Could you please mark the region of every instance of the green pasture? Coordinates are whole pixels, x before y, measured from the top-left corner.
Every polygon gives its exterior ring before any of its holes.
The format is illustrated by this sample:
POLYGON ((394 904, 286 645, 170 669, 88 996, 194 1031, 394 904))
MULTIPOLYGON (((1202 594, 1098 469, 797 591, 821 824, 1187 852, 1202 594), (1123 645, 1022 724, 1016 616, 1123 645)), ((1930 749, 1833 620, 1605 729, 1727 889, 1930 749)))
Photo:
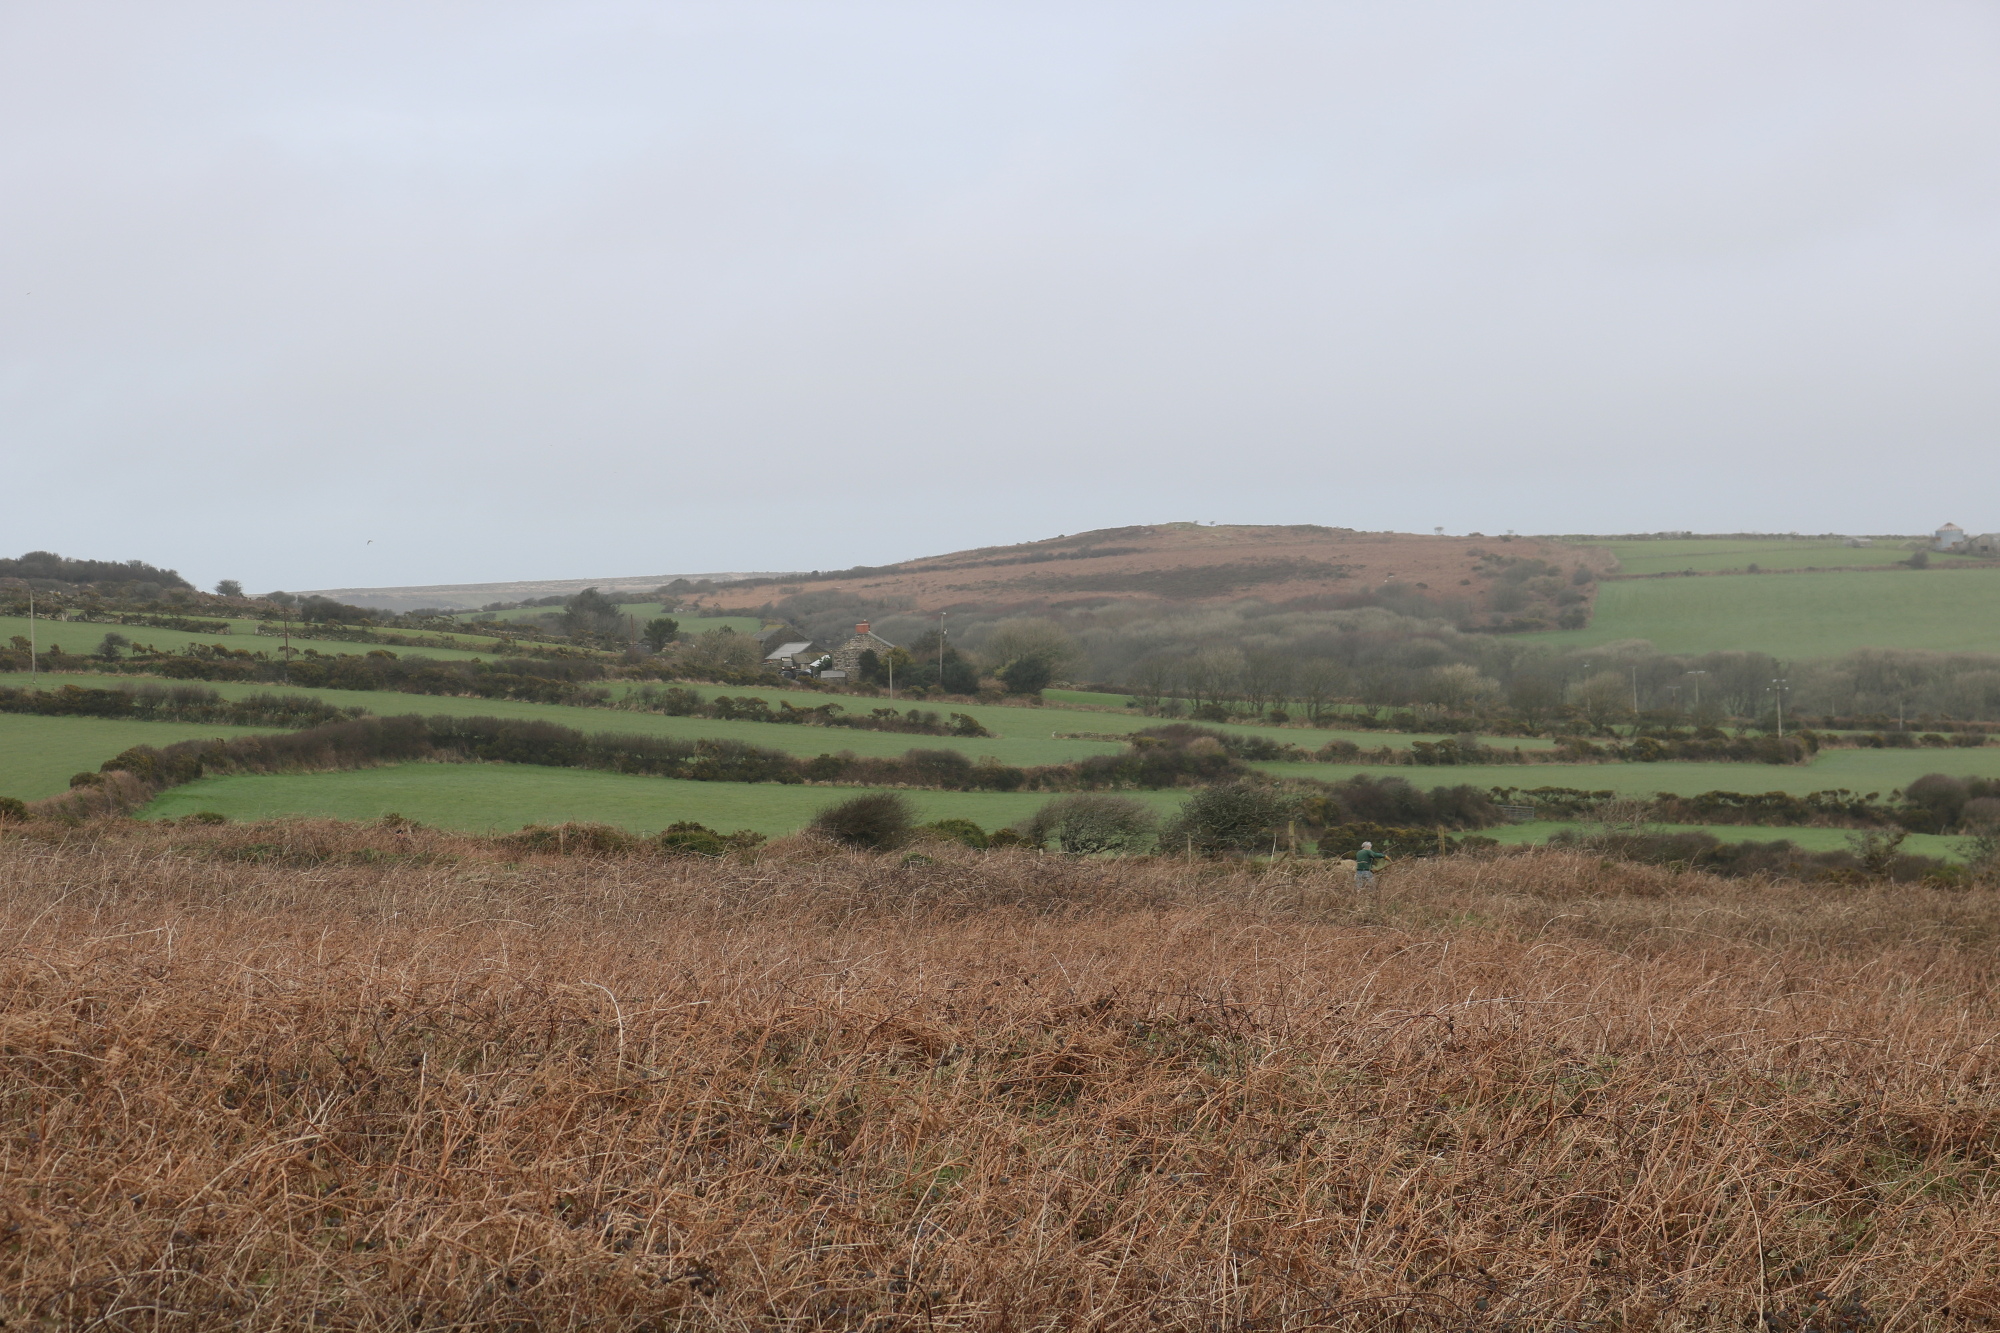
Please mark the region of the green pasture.
POLYGON ((69 777, 81 771, 95 771, 103 762, 138 744, 161 745, 189 739, 256 734, 273 730, 204 724, 0 714, 0 794, 30 801, 66 791, 69 777))
MULTIPOLYGON (((1129 712, 1108 713, 1047 706, 962 704, 762 687, 686 686, 703 697, 758 697, 775 709, 781 700, 803 709, 834 701, 851 714, 864 714, 877 707, 969 714, 996 736, 985 740, 663 716, 635 711, 411 694, 388 691, 353 691, 274 685, 273 683, 179 682, 204 686, 230 698, 273 691, 313 695, 340 707, 359 707, 376 714, 435 713, 535 718, 590 731, 625 731, 674 736, 722 736, 809 755, 846 748, 858 754, 899 754, 909 748, 956 748, 1026 765, 1062 762, 1085 755, 1110 752, 1118 743, 1057 738, 1057 732, 1122 736, 1166 721, 1129 712)), ((1406 747, 1416 740, 1441 740, 1445 736, 1350 730, 1201 723, 1207 727, 1315 749, 1339 738, 1367 748, 1406 747)), ((157 680, 150 676, 44 671, 40 676, 44 689, 69 684, 101 688, 109 682, 157 680)), ((1546 738, 1509 738, 1490 742, 1507 749, 1546 750, 1554 747, 1546 738)), ((631 693, 648 683, 605 682, 615 698, 631 693)), ((28 685, 27 673, 0 673, 0 682, 18 688, 28 685)))
MULTIPOLYGON (((135 643, 150 645, 163 651, 178 652, 188 646, 221 644, 233 650, 262 651, 275 656, 284 639, 256 633, 257 620, 230 620, 231 633, 223 635, 211 633, 201 634, 141 626, 62 621, 37 618, 33 626, 36 645, 44 655, 59 646, 66 655, 90 656, 107 633, 118 633, 135 643)), ((494 656, 495 640, 485 636, 456 636, 471 647, 460 649, 409 647, 403 644, 352 643, 338 640, 312 638, 309 632, 294 632, 290 640, 295 647, 309 646, 326 655, 363 654, 378 647, 406 656, 465 659, 494 656)), ((29 636, 30 623, 27 617, 0 616, 0 641, 29 636)))
POLYGON ((1899 750, 1845 749, 1822 752, 1809 766, 1686 762, 1422 766, 1374 766, 1308 763, 1261 763, 1253 766, 1275 775, 1334 781, 1358 775, 1401 778, 1420 788, 1468 784, 1482 789, 1559 787, 1641 796, 1664 792, 1688 796, 1716 790, 1759 794, 1776 791, 1797 794, 1840 789, 1886 795, 1931 772, 1957 776, 2000 777, 2000 745, 1966 750, 1899 750))
MULTIPOLYGON (((1809 852, 1846 850, 1857 830, 1836 828, 1723 825, 1678 825, 1650 824, 1645 831, 1657 833, 1705 832, 1724 842, 1763 842, 1787 840, 1809 852)), ((1562 831, 1577 832, 1581 826, 1574 822, 1538 821, 1478 831, 1480 836, 1490 837, 1506 845, 1536 845, 1545 843, 1562 831)), ((1963 857, 1968 839, 1952 836, 1911 834, 1903 841, 1902 850, 1912 854, 1943 858, 1963 857)))
MULTIPOLYGON (((1169 719, 1142 716, 1136 709, 1106 712, 1088 708, 1064 708, 1060 703, 1030 704, 966 704, 943 701, 896 699, 778 688, 687 685, 706 700, 719 695, 762 698, 775 710, 781 700, 801 709, 835 701, 850 713, 865 713, 877 707, 914 708, 937 712, 942 719, 955 712, 972 716, 989 730, 1006 737, 1052 736, 1059 732, 1086 732, 1108 735, 1123 735, 1168 723, 1169 719)), ((1402 733, 1204 722, 1195 725, 1240 734, 1258 736, 1312 750, 1339 738, 1371 749, 1387 745, 1405 747, 1417 740, 1445 740, 1444 734, 1414 735, 1402 733)), ((1537 738, 1507 738, 1493 743, 1533 750, 1554 748, 1554 741, 1537 738)), ((612 682, 613 693, 642 689, 642 683, 612 682)), ((1070 693, 1047 691, 1045 697, 1070 693)), ((976 742, 955 742, 961 746, 983 744, 976 742)), ((1090 697, 1110 698, 1123 696, 1098 695, 1090 697)))
MULTIPOLYGON (((658 601, 616 603, 620 615, 636 618, 637 628, 642 629, 649 620, 665 616, 676 619, 683 634, 694 635, 726 627, 737 633, 755 636, 762 633, 765 622, 761 618, 736 616, 718 617, 702 617, 691 614, 676 614, 664 611, 658 601)), ((490 614, 501 622, 529 620, 552 612, 560 614, 562 607, 524 607, 490 614)))
MULTIPOLYGON (((913 748, 957 748, 975 759, 989 755, 1006 764, 1026 766, 1061 763, 1094 754, 1117 753, 1118 742, 1052 738, 1049 727, 1016 728, 995 738, 979 739, 662 715, 658 713, 383 691, 355 691, 230 682, 161 682, 201 685, 231 699, 261 693, 308 695, 342 708, 357 707, 378 715, 486 716, 552 722, 586 732, 614 732, 685 739, 724 738, 805 757, 848 751, 864 757, 896 757, 913 748)), ((45 689, 68 683, 101 688, 110 680, 142 680, 147 677, 108 677, 93 673, 43 674, 45 689)), ((28 682, 24 673, 0 673, 0 682, 18 686, 28 682)), ((765 692, 716 689, 705 692, 741 695, 765 692)), ((852 701, 851 708, 871 701, 852 701)))
POLYGON ((1886 539, 1868 547, 1852 548, 1825 538, 1694 539, 1590 543, 1611 552, 1619 561, 1618 573, 1637 575, 1699 571, 1744 571, 1753 563, 1763 570, 1799 570, 1892 565, 1910 556, 1907 544, 1920 538, 1886 539))
POLYGON ((1583 630, 1538 633, 1528 639, 1566 650, 1625 640, 1647 640, 1664 653, 1759 650, 1783 659, 1827 657, 1869 647, 2000 653, 2000 564, 1992 568, 1915 571, 1790 573, 1612 581, 1600 585, 1592 623, 1583 630))
MULTIPOLYGON (((296 815, 370 821, 392 811, 434 826, 475 833, 511 831, 530 823, 597 822, 648 834, 676 821, 691 820, 726 831, 747 828, 775 836, 801 829, 819 809, 863 793, 860 788, 764 784, 708 783, 510 764, 407 764, 365 770, 294 775, 243 775, 209 778, 165 792, 142 812, 142 818, 164 818, 211 810, 241 821, 296 815)), ((1045 793, 972 793, 905 791, 925 821, 965 817, 990 830, 1022 820, 1051 797, 1045 793)), ((1179 806, 1185 792, 1138 793, 1136 797, 1166 814, 1179 806)))

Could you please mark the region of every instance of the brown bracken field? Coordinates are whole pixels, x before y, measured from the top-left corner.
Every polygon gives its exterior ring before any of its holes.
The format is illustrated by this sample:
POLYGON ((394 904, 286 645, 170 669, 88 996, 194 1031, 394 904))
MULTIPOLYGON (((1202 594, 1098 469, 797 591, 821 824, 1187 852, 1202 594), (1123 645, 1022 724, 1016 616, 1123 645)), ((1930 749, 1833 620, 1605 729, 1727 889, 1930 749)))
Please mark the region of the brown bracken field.
POLYGON ((1182 522, 1099 530, 1038 541, 921 558, 871 569, 800 576, 758 576, 685 598, 686 604, 742 607, 803 591, 855 594, 872 601, 926 608, 1040 609, 1122 602, 1228 603, 1250 596, 1266 604, 1317 608, 1364 603, 1394 588, 1420 601, 1485 606, 1501 568, 1524 561, 1549 561, 1565 575, 1578 566, 1602 573, 1616 564, 1607 551, 1535 537, 1465 538, 1337 529, 1314 525, 1204 525, 1182 522))
POLYGON ((177 827, 11 824, 0 837, 0 1327, 15 1329, 1363 1330, 1970 1329, 2000 1325, 2000 1015, 1994 1000, 2000 905, 1992 892, 1725 881, 1558 852, 1401 865, 1365 901, 1326 863, 1213 864, 929 848, 920 856, 853 854, 796 838, 721 860, 549 854, 438 833, 322 823, 177 827))

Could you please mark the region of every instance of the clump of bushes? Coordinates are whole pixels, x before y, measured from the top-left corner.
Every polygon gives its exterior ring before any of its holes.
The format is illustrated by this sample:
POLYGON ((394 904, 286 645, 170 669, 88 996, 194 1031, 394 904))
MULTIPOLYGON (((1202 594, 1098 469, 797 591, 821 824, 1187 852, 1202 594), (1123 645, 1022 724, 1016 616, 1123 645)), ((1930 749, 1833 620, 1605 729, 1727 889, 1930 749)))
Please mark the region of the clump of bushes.
POLYGON ((1255 851, 1276 841, 1278 826, 1287 819, 1286 805, 1278 793, 1268 788, 1240 782, 1204 788, 1192 795, 1159 834, 1159 842, 1166 851, 1186 850, 1206 854, 1255 851))
POLYGON ((27 806, 22 800, 12 797, 0 797, 0 823, 17 822, 25 822, 29 817, 27 806))
POLYGON ((722 857, 729 849, 727 841, 721 834, 695 821, 679 821, 662 830, 654 840, 659 849, 670 855, 681 856, 722 857))
POLYGON ((633 835, 611 825, 573 822, 554 826, 531 825, 500 839, 503 844, 525 850, 550 851, 566 854, 613 854, 630 852, 640 846, 640 840, 633 835))
POLYGON ((923 825, 914 832, 920 836, 927 836, 939 841, 955 842, 976 850, 985 850, 991 843, 991 838, 981 826, 973 821, 961 818, 946 818, 923 825))
POLYGON ((824 808, 815 815, 809 826, 813 831, 848 846, 864 850, 885 851, 898 848, 908 841, 916 823, 913 807, 907 798, 892 792, 878 792, 855 797, 824 808))
POLYGON ((1586 846, 1608 857, 1646 864, 1696 869, 1731 878, 1765 874, 1836 883, 1879 881, 1957 885, 1967 880, 1965 868, 1945 860, 1900 852, 1902 832, 1855 834, 1850 849, 1819 852, 1805 850, 1789 840, 1725 842, 1701 830, 1662 832, 1640 830, 1592 838, 1566 829, 1551 839, 1551 846, 1586 846))
POLYGON ((1407 827, 1370 823, 1347 823, 1324 829, 1317 844, 1320 855, 1330 858, 1351 858, 1364 841, 1371 843, 1374 850, 1395 859, 1414 859, 1448 854, 1460 849, 1461 842, 1431 828, 1407 827))
POLYGON ((1150 808, 1131 798, 1099 793, 1079 793, 1056 798, 1044 805, 1020 827, 1024 841, 1039 846, 1053 845, 1063 852, 1072 854, 1133 853, 1149 850, 1158 837, 1158 819, 1150 808))
POLYGON ((763 697, 719 695, 705 702, 697 691, 681 686, 660 687, 649 685, 633 690, 618 706, 641 711, 653 711, 675 716, 700 716, 718 719, 832 727, 901 733, 981 738, 993 735, 974 716, 952 712, 947 723, 933 710, 876 708, 865 714, 847 714, 842 704, 831 702, 803 709, 781 699, 775 709, 763 697))

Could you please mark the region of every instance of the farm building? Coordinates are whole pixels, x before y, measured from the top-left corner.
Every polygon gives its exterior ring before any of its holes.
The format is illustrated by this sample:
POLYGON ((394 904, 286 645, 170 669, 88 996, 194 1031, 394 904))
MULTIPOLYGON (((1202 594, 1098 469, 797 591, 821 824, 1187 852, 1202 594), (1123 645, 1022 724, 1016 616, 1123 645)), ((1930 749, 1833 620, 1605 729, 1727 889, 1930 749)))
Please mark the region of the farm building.
POLYGON ((891 642, 872 632, 869 622, 864 621, 856 624, 855 635, 833 650, 833 669, 844 673, 850 679, 859 674, 860 660, 863 653, 872 651, 880 655, 895 647, 891 642))
POLYGON ((1955 523, 1948 522, 1935 531, 1933 548, 1940 551, 1949 551, 1959 549, 1966 541, 1966 533, 1955 523))
POLYGON ((802 667, 826 653, 823 645, 813 640, 784 636, 780 642, 766 642, 765 666, 781 669, 802 667))
POLYGON ((1966 539, 1961 549, 1966 553, 1987 556, 2000 555, 2000 533, 1988 533, 1966 539))

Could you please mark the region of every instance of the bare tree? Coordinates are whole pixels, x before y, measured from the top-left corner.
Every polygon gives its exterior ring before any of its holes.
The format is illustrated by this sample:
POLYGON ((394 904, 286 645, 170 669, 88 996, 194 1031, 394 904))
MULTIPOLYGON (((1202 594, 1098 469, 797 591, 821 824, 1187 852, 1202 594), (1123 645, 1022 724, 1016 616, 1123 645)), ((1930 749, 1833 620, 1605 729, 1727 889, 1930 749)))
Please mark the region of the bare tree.
POLYGON ((1168 657, 1155 656, 1142 661, 1127 674, 1126 685, 1147 716, 1158 716, 1167 700, 1178 690, 1181 672, 1180 663, 1168 657))
POLYGON ((1323 658, 1306 659, 1299 667, 1294 680, 1294 694, 1308 720, 1316 723, 1327 714, 1334 701, 1348 690, 1348 672, 1339 663, 1323 658))
POLYGON ((1238 688, 1242 698, 1254 712, 1261 714, 1288 698, 1295 669, 1290 655, 1272 650, 1255 650, 1244 654, 1238 676, 1238 688))
POLYGON ((1598 732, 1609 732, 1614 723, 1630 714, 1629 685, 1625 677, 1617 671, 1604 671, 1591 676, 1576 687, 1574 702, 1590 727, 1598 732))

